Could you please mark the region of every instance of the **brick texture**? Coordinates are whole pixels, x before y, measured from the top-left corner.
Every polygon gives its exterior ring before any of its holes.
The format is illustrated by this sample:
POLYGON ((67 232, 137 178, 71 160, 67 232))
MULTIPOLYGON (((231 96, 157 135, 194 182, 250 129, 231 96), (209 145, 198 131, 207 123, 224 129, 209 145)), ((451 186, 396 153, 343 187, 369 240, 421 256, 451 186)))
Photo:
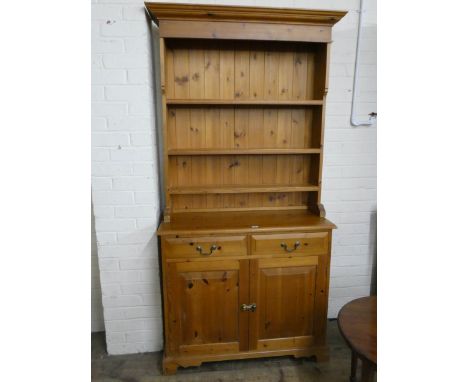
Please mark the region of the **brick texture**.
MULTIPOLYGON (((150 35, 141 0, 97 0, 92 3, 92 83, 93 87, 92 124, 92 189, 107 347, 110 354, 120 354, 161 350, 162 346, 162 322, 159 280, 157 239, 154 233, 159 213, 157 162, 150 35)), ((338 225, 333 242, 329 317, 336 317, 341 306, 351 300, 368 294, 370 289, 374 251, 376 196, 376 128, 352 128, 349 122, 350 114, 359 0, 317 0, 207 1, 203 3, 309 8, 314 9, 346 9, 350 12, 334 28, 331 58, 329 91, 326 114, 325 153, 323 179, 323 201, 329 218, 338 225)), ((376 111, 376 0, 367 0, 364 16, 361 51, 360 91, 357 100, 357 110, 359 118, 366 118, 368 113, 376 111)))

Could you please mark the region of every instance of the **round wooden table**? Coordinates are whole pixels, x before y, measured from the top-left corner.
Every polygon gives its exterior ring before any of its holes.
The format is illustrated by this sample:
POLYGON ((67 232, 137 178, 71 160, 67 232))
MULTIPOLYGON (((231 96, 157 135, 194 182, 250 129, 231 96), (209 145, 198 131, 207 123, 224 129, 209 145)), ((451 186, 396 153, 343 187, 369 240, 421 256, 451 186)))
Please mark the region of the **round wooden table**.
POLYGON ((350 381, 353 382, 356 380, 356 374, 357 358, 361 359, 362 363, 362 368, 361 381, 365 382, 372 381, 375 373, 377 362, 377 296, 371 296, 354 300, 343 306, 338 315, 338 326, 341 333, 351 350, 352 354, 351 372, 350 381))

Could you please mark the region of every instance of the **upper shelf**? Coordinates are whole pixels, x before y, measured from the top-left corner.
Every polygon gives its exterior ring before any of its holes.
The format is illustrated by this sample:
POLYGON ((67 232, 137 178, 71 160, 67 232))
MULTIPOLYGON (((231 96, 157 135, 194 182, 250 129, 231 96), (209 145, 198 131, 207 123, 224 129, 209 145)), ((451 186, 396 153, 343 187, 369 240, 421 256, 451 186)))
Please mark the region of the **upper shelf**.
POLYGON ((213 99, 167 99, 166 102, 167 105, 183 105, 216 106, 216 105, 223 106, 283 106, 298 107, 323 105, 323 100, 235 100, 213 99))
POLYGON ((212 149, 208 148, 192 149, 168 149, 168 155, 173 156, 180 155, 178 156, 187 155, 253 155, 258 154, 265 155, 274 154, 272 155, 279 154, 289 155, 298 154, 320 154, 322 150, 319 148, 294 148, 288 149, 278 148, 268 148, 234 149, 217 149, 219 148, 212 149))

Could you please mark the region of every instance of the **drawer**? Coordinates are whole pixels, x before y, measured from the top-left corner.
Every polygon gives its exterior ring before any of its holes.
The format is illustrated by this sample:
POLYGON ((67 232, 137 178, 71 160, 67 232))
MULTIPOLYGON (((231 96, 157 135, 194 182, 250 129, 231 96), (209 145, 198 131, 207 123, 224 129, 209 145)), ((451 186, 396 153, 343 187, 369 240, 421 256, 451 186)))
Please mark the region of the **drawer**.
POLYGON ((329 244, 328 232, 317 232, 315 233, 299 233, 283 234, 261 235, 252 235, 252 255, 280 255, 297 254, 301 255, 314 254, 328 254, 329 244))
POLYGON ((223 256, 240 256, 247 255, 247 236, 234 236, 212 237, 207 236, 205 237, 173 238, 165 238, 163 249, 166 257, 171 258, 183 258, 190 257, 207 258, 223 256))

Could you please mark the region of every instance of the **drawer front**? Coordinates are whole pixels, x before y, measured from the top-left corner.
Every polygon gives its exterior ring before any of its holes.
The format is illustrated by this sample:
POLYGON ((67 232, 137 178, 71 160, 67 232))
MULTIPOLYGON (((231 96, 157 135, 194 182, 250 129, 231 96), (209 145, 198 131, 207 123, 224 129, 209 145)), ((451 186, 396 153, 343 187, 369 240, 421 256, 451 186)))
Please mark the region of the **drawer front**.
POLYGON ((247 256, 247 236, 225 236, 223 237, 202 237, 180 238, 168 238, 164 239, 164 252, 166 257, 171 258, 209 258, 223 256, 247 256))
POLYGON ((252 235, 252 255, 292 255, 296 254, 300 255, 317 254, 328 254, 329 238, 327 232, 317 232, 315 233, 298 233, 284 234, 262 235, 252 235))

